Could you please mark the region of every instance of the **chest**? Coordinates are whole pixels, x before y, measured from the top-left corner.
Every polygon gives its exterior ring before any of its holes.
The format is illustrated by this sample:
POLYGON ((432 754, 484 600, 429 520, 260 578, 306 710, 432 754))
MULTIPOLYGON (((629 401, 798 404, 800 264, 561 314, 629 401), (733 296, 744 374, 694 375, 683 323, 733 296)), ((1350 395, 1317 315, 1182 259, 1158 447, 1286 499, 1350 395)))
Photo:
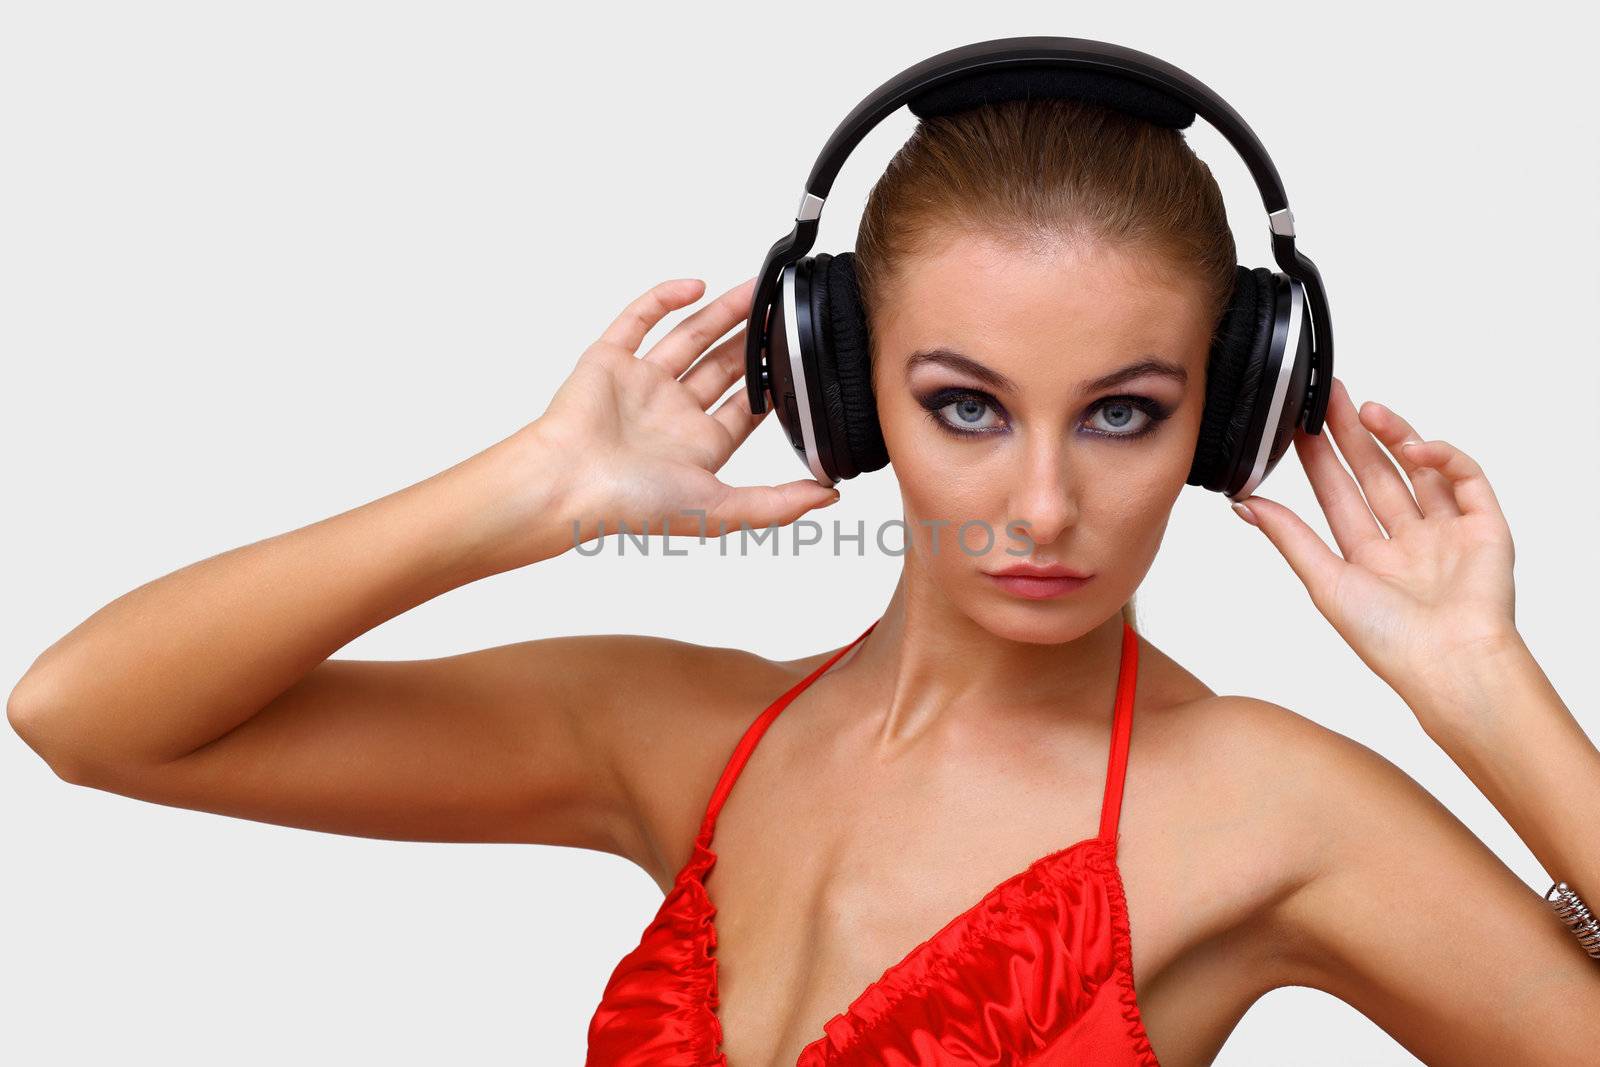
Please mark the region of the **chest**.
MULTIPOLYGON (((1062 882, 1078 876, 1076 858, 1059 859, 1096 835, 1101 775, 1087 765, 1038 783, 1017 775, 976 778, 966 770, 960 792, 933 781, 907 785, 897 798, 821 774, 813 776, 818 788, 797 793, 751 787, 723 812, 716 831, 716 862, 702 883, 715 908, 718 1008, 722 1050, 732 1067, 790 1067, 848 1008, 931 946, 959 940, 972 916, 999 902, 1015 909, 1018 898, 995 892, 1035 869, 1062 882), (973 790, 973 780, 995 781, 992 789, 973 790)), ((1260 847, 1261 826, 1211 813, 1178 819, 1162 785, 1130 775, 1113 870, 1126 908, 1128 935, 1125 950, 1143 1025, 1164 1063, 1200 1062, 1210 1034, 1217 1045, 1259 993, 1252 972, 1248 921, 1286 876, 1272 863, 1277 851, 1260 847)), ((1053 937, 1078 944, 1062 967, 1110 966, 1094 943, 1110 905, 1091 882, 1039 911, 1020 943, 1015 927, 988 947, 993 958, 1053 937)), ((1088 985, 1110 974, 1067 976, 1065 985, 1088 985)), ((877 996, 868 996, 862 1014, 878 1010, 877 996)))

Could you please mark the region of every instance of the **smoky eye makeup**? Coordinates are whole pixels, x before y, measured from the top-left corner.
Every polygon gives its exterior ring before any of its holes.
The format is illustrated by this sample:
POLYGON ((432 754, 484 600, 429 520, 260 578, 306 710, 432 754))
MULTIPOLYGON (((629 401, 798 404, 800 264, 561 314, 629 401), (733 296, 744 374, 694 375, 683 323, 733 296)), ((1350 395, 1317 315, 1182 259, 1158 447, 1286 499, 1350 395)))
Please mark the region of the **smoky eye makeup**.
POLYGON ((1090 407, 1085 420, 1084 431, 1098 436, 1125 439, 1142 437, 1154 432, 1162 421, 1172 414, 1171 407, 1151 397, 1140 395, 1129 394, 1111 396, 1095 401, 1090 407))
POLYGON ((935 425, 947 432, 959 436, 982 436, 1004 430, 1009 424, 1004 411, 993 396, 980 390, 965 388, 947 387, 916 396, 919 404, 924 408, 935 425))
MULTIPOLYGON (((1004 407, 988 392, 968 387, 946 387, 916 394, 916 399, 936 427, 954 437, 973 439, 1007 431, 1011 423, 1004 407)), ((1116 394, 1096 399, 1087 407, 1079 424, 1080 432, 1096 437, 1125 440, 1143 437, 1155 431, 1161 422, 1172 415, 1172 406, 1152 397, 1138 394, 1116 394)))

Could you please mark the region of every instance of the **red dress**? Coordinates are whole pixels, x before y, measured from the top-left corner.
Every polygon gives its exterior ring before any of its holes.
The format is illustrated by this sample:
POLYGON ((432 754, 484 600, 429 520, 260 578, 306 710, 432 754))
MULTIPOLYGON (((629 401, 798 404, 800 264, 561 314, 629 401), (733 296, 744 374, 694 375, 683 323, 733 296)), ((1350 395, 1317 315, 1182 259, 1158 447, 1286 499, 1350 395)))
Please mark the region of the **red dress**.
MULTIPOLYGON (((1125 622, 1099 834, 1043 856, 1001 883, 890 967, 803 1049, 796 1066, 857 1065, 1117 1065, 1153 1067, 1158 1064, 1142 1024, 1133 984, 1129 916, 1116 855, 1117 826, 1129 745, 1137 669, 1137 635, 1125 622)), ((716 910, 702 881, 717 860, 711 844, 715 820, 735 780, 766 728, 799 693, 871 632, 874 624, 768 706, 742 735, 711 796, 691 854, 637 945, 615 968, 588 1029, 588 1067, 725 1067, 717 1007, 716 910)))

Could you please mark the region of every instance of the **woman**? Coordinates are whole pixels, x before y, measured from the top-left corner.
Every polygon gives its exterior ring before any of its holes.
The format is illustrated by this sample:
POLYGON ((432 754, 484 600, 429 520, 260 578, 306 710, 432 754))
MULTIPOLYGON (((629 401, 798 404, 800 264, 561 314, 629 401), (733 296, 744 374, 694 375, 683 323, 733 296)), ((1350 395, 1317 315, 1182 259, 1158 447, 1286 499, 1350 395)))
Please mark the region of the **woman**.
MULTIPOLYGON (((1349 1002, 1430 1064, 1573 1063, 1590 1056, 1600 1017, 1600 972, 1544 903, 1444 808, 1382 757, 1271 702, 1216 693, 1132 630, 1131 596, 1150 567, 1195 449, 1209 347, 1237 260, 1215 181, 1176 131, 1084 104, 1032 100, 924 121, 871 193, 856 247, 879 419, 902 493, 909 543, 898 588, 869 631, 803 661, 773 663, 739 650, 618 634, 547 639, 422 662, 328 659, 359 633, 460 584, 551 558, 622 524, 685 534, 789 523, 838 497, 811 481, 732 489, 714 475, 761 420, 744 406, 742 331, 718 341, 750 311, 749 282, 693 312, 640 356, 650 328, 702 296, 698 281, 664 282, 632 303, 586 352, 540 419, 476 456, 407 489, 306 527, 193 564, 116 599, 40 655, 8 703, 14 726, 64 779, 153 801, 347 834, 424 840, 537 842, 605 850, 634 860, 665 890, 662 912, 614 974, 590 1027, 591 1063, 1208 1063, 1250 1003, 1279 985, 1313 985, 1349 1002), (1077 572, 1078 579, 998 575, 1019 562, 1077 572), (983 552, 957 535, 973 519, 999 534, 983 552), (1084 388, 1133 364, 1140 374, 1084 388)), ((1512 608, 1512 539, 1486 480, 1472 459, 1372 401, 1358 408, 1339 386, 1322 435, 1295 441, 1340 552, 1279 503, 1253 496, 1242 509, 1303 580, 1314 604, 1508 819, 1548 870, 1592 901, 1600 899, 1600 759, 1517 635, 1512 608)))

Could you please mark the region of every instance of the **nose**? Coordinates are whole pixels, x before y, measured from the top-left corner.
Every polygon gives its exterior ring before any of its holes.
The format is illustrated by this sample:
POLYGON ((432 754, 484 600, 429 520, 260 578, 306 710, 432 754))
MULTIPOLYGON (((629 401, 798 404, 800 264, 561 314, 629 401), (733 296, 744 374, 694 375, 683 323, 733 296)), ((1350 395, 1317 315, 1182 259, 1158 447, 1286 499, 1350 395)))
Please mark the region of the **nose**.
MULTIPOLYGON (((1025 448, 1010 497, 1010 512, 1005 518, 1006 523, 1027 522, 1022 529, 1035 544, 1051 544, 1078 520, 1078 508, 1075 479, 1070 475, 1067 451, 1062 442, 1052 435, 1051 439, 1030 441, 1025 448)), ((1019 538, 1023 532, 1008 532, 1008 537, 1019 538)))

